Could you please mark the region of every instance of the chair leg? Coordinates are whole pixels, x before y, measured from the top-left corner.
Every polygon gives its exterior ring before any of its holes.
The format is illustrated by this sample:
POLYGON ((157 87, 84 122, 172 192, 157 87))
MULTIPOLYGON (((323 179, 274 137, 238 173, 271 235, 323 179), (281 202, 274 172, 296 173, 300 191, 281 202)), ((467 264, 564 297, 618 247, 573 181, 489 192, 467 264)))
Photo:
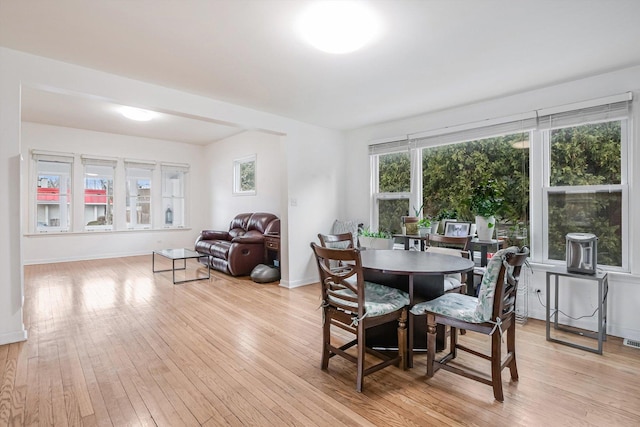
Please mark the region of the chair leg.
POLYGON ((429 378, 433 376, 434 372, 434 367, 436 348, 436 344, 437 326, 434 314, 428 313, 427 316, 427 377, 429 378))
POLYGON ((361 392, 363 387, 365 354, 365 332, 363 322, 360 322, 357 327, 357 367, 356 390, 357 392, 361 392))
POLYGON ((492 383, 495 399, 501 402, 505 401, 504 400, 502 385, 501 368, 501 334, 496 330, 491 336, 492 337, 491 360, 491 369, 492 383))
POLYGON ((323 330, 322 356, 321 365, 321 369, 325 370, 328 369, 328 366, 330 355, 329 347, 330 343, 330 326, 331 322, 327 312, 327 308, 323 308, 324 312, 323 319, 324 319, 323 330))
POLYGON ((398 323, 398 351, 400 360, 399 361, 399 365, 403 370, 407 370, 407 359, 406 355, 407 347, 407 310, 403 309, 400 317, 398 323))
POLYGON ((507 332, 507 350, 509 354, 510 354, 512 358, 509 367, 512 381, 518 381, 519 378, 518 375, 516 359, 515 338, 515 331, 516 327, 515 322, 512 322, 507 332))
POLYGON ((457 348, 458 328, 452 326, 450 332, 450 346, 449 351, 451 355, 451 359, 455 359, 457 355, 457 348))

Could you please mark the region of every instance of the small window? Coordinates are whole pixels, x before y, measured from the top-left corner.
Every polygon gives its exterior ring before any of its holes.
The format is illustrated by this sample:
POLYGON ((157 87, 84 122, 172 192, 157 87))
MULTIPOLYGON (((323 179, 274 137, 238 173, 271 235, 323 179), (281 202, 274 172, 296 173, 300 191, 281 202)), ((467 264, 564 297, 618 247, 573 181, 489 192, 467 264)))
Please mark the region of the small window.
POLYGON ((237 195, 256 195, 256 180, 257 176, 256 171, 256 155, 252 155, 244 158, 234 160, 233 193, 237 195))
POLYGON ((94 164, 87 163, 87 160, 83 159, 85 162, 84 185, 84 218, 86 230, 110 230, 113 228, 114 174, 114 166, 94 164))
POLYGON ((374 170, 375 182, 373 190, 373 195, 375 206, 374 215, 372 219, 372 227, 378 230, 398 234, 401 230, 401 217, 408 214, 410 206, 411 172, 411 162, 408 150, 403 152, 385 153, 372 156, 372 170, 374 170))
POLYGON ((151 228, 152 223, 151 208, 151 198, 153 165, 125 163, 126 175, 126 220, 128 228, 151 228))
POLYGON ((163 221, 165 227, 169 228, 173 227, 177 228, 186 226, 185 215, 185 177, 189 166, 162 165, 162 207, 164 216, 163 221))
POLYGON ((73 157, 61 157, 33 154, 36 162, 36 230, 41 232, 56 231, 69 231, 71 225, 72 199, 72 177, 73 157))

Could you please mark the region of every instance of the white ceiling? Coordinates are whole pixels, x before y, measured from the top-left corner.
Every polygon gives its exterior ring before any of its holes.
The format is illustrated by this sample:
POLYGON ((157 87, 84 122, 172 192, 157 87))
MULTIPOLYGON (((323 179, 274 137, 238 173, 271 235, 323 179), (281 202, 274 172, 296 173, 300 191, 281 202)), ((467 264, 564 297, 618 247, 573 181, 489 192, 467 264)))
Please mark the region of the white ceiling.
MULTIPOLYGON (((311 0, 119 0, 101 1, 71 0, 0 0, 0 45, 19 50, 197 94, 331 128, 349 129, 490 99, 640 64, 640 0, 375 0, 367 1, 382 17, 386 31, 380 40, 360 51, 345 55, 333 55, 314 50, 299 39, 293 30, 295 17, 311 0)), ((59 111, 85 111, 88 117, 76 117, 76 128, 87 122, 100 123, 109 105, 87 105, 97 100, 72 100, 70 96, 32 91, 25 99, 25 118, 52 123, 73 120, 59 111), (55 102, 69 102, 74 108, 55 109, 55 102)), ((193 138, 193 143, 204 143, 239 130, 215 123, 203 123, 203 135, 180 136, 177 140, 193 138), (217 132, 207 135, 207 125, 217 132)), ((122 133, 136 133, 134 125, 113 124, 122 133)))

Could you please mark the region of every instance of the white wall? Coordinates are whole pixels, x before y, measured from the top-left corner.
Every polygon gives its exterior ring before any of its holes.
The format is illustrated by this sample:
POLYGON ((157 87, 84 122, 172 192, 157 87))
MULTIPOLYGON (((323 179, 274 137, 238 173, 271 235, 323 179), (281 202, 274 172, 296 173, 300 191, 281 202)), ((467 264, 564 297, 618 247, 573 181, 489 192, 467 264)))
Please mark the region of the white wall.
POLYGON ((227 230, 230 222, 237 214, 245 212, 270 212, 280 217, 283 203, 283 166, 280 160, 282 156, 280 141, 282 137, 255 131, 248 131, 208 145, 205 151, 205 162, 207 166, 201 179, 206 182, 206 190, 209 194, 210 200, 206 210, 208 214, 205 228, 219 230, 227 230), (256 195, 233 195, 233 161, 250 155, 256 155, 256 195))
MULTIPOLYGON (((633 137, 628 159, 630 167, 630 211, 632 220, 629 232, 631 247, 631 274, 610 274, 610 288, 608 298, 608 333, 618 336, 640 339, 640 245, 640 223, 634 213, 640 211, 640 176, 635 168, 640 162, 640 151, 636 147, 640 139, 640 101, 640 66, 622 70, 555 86, 466 106, 385 123, 347 132, 347 151, 351 164, 350 170, 357 172, 350 175, 347 185, 348 212, 351 216, 369 218, 370 206, 370 197, 368 145, 376 140, 433 130, 531 111, 537 109, 562 105, 632 91, 634 95, 633 108, 633 137)), ((596 306, 597 297, 594 285, 579 283, 565 286, 560 298, 564 301, 571 301, 570 314, 577 316, 592 313, 596 306)), ((529 281, 530 289, 542 289, 541 299, 545 302, 545 272, 548 266, 534 265, 534 274, 529 281)), ((535 295, 529 295, 529 316, 544 320, 544 309, 535 295)), ((587 318, 573 323, 582 327, 595 329, 597 323, 594 318, 587 318)), ((538 237, 533 229, 532 234, 533 242, 538 237)))
MULTIPOLYGON (((0 274, 0 344, 24 339, 26 335, 22 321, 23 280, 22 275, 22 255, 26 245, 20 211, 21 142, 20 135, 20 89, 22 85, 59 91, 70 94, 94 95, 125 105, 133 105, 154 110, 173 112, 227 122, 248 129, 262 129, 282 135, 280 142, 283 189, 280 208, 283 230, 281 270, 283 286, 295 286, 317 281, 317 274, 312 268, 309 242, 316 239, 316 234, 330 226, 333 220, 340 215, 340 205, 332 202, 322 205, 321 200, 339 200, 344 203, 344 186, 335 184, 336 177, 342 176, 343 137, 342 133, 267 113, 171 89, 4 48, 0 48, 0 153, 0 198, 4 202, 0 207, 0 274), (298 202, 296 206, 288 206, 289 194, 294 194, 298 202), (325 178, 325 186, 315 184, 315 178, 325 178)), ((205 188, 202 197, 208 200, 205 188)))
POLYGON ((25 235, 23 239, 24 263, 29 264, 149 254, 153 250, 172 247, 192 248, 197 233, 206 221, 206 184, 202 178, 204 173, 203 146, 174 142, 23 122, 21 134, 23 163, 22 187, 29 190, 22 192, 22 216, 25 235), (75 221, 74 233, 33 233, 33 219, 29 216, 30 202, 34 196, 30 179, 35 162, 31 161, 31 149, 74 154, 74 192, 77 202, 83 175, 80 154, 118 158, 115 180, 116 223, 115 232, 83 232, 83 218, 75 221), (160 186, 161 162, 190 164, 190 169, 186 179, 187 208, 189 221, 185 229, 166 230, 159 225, 153 230, 126 230, 124 210, 118 208, 118 203, 124 204, 124 179, 123 158, 153 161, 158 162, 153 172, 155 185, 152 189, 152 212, 154 224, 162 224, 163 214, 161 207, 161 190, 160 186))

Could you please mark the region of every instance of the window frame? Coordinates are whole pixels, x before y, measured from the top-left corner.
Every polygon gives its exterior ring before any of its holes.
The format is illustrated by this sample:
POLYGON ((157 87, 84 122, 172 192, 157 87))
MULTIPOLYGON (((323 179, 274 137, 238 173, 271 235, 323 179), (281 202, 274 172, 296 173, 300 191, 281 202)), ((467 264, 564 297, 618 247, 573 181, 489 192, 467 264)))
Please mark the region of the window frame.
POLYGON ((186 192, 187 188, 187 181, 189 169, 189 165, 183 164, 179 164, 161 163, 161 211, 163 215, 162 223, 164 228, 187 228, 187 196, 186 192), (172 191, 170 195, 167 191, 165 175, 177 173, 179 177, 180 195, 176 196, 172 191), (170 207, 172 212, 172 224, 167 224, 167 211, 164 206, 170 207), (175 200, 181 200, 181 212, 176 212, 175 200), (181 218, 180 222, 176 224, 176 218, 181 218))
POLYGON ((124 207, 126 228, 132 230, 142 230, 153 229, 154 223, 154 211, 153 207, 154 199, 153 195, 154 183, 154 176, 155 162, 129 161, 125 160, 125 203, 124 207), (136 180, 136 188, 138 179, 149 179, 149 224, 145 223, 141 224, 137 222, 137 214, 135 217, 135 222, 132 208, 134 205, 133 201, 136 201, 135 205, 136 207, 139 194, 133 195, 130 194, 130 189, 131 179, 136 180), (146 171, 145 174, 138 175, 130 174, 129 171, 146 171), (126 219, 127 209, 129 209, 129 220, 126 219), (148 176, 142 176, 148 174, 148 176))
POLYGON ((563 191, 581 191, 573 187, 549 187, 550 165, 549 130, 553 128, 571 127, 586 124, 620 120, 624 122, 621 131, 621 183, 614 185, 588 186, 586 193, 614 189, 621 192, 622 252, 622 267, 602 265, 605 270, 627 273, 631 271, 631 258, 632 245, 629 233, 634 227, 630 213, 630 188, 629 179, 634 119, 631 109, 632 92, 621 94, 507 116, 428 131, 400 137, 371 141, 369 147, 371 178, 370 218, 372 227, 378 227, 379 201, 399 194, 377 193, 379 172, 376 155, 393 152, 390 148, 404 147, 411 152, 411 192, 401 197, 421 207, 422 189, 421 173, 414 172, 419 164, 421 170, 422 155, 415 156, 414 151, 424 148, 465 142, 503 135, 508 133, 529 132, 529 242, 532 262, 548 264, 561 264, 566 261, 548 259, 549 238, 548 233, 549 226, 548 215, 549 210, 548 193, 563 191))
POLYGON ((236 159, 233 162, 233 189, 232 194, 239 196, 253 196, 257 194, 257 157, 256 153, 251 155, 236 159), (254 183, 253 188, 244 191, 241 187, 241 174, 243 165, 249 164, 254 162, 254 183))
POLYGON ((630 219, 629 215, 628 154, 630 142, 630 117, 617 119, 589 121, 553 128, 538 130, 543 149, 541 203, 543 213, 542 218, 541 230, 543 238, 541 240, 541 261, 547 264, 562 265, 567 261, 549 258, 549 195, 554 194, 591 194, 601 192, 621 192, 621 207, 621 252, 622 266, 598 264, 609 271, 624 272, 630 272, 630 248, 629 237, 630 219), (616 184, 551 186, 551 134, 553 130, 614 121, 621 121, 620 183, 616 184))
MULTIPOLYGON (((30 187, 33 194, 30 199, 31 201, 32 220, 30 222, 34 232, 39 234, 54 233, 67 233, 73 231, 74 217, 74 195, 75 191, 74 186, 74 155, 65 153, 53 153, 36 150, 31 150, 32 166, 32 179, 30 187), (66 164, 69 170, 67 179, 68 183, 67 201, 65 210, 62 208, 59 199, 57 204, 60 206, 60 211, 66 210, 68 221, 65 227, 62 225, 41 227, 38 223, 38 206, 42 204, 38 202, 38 197, 40 185, 39 176, 46 174, 46 171, 41 173, 39 166, 41 162, 66 164)), ((60 192, 58 192, 58 199, 60 196, 60 192)))
MULTIPOLYGON (((81 155, 83 166, 83 213, 83 227, 85 231, 113 231, 115 227, 117 207, 115 196, 116 188, 118 183, 116 177, 117 159, 97 158, 81 155), (88 178, 87 168, 94 167, 111 168, 111 173, 110 177, 112 192, 112 194, 106 193, 107 201, 111 200, 111 224, 97 225, 88 225, 86 221, 86 211, 87 207, 86 196, 86 181, 88 178)), ((106 175, 99 175, 98 178, 110 178, 106 175)))
POLYGON ((414 187, 413 180, 414 180, 412 162, 413 161, 411 153, 409 153, 410 161, 410 191, 396 192, 379 192, 379 162, 380 156, 407 152, 407 148, 402 149, 392 150, 372 154, 370 157, 370 168, 372 172, 371 177, 371 201, 373 208, 370 214, 370 222, 372 230, 379 230, 379 215, 380 201, 395 200, 407 200, 407 210, 410 211, 410 207, 414 192, 412 191, 414 187))

